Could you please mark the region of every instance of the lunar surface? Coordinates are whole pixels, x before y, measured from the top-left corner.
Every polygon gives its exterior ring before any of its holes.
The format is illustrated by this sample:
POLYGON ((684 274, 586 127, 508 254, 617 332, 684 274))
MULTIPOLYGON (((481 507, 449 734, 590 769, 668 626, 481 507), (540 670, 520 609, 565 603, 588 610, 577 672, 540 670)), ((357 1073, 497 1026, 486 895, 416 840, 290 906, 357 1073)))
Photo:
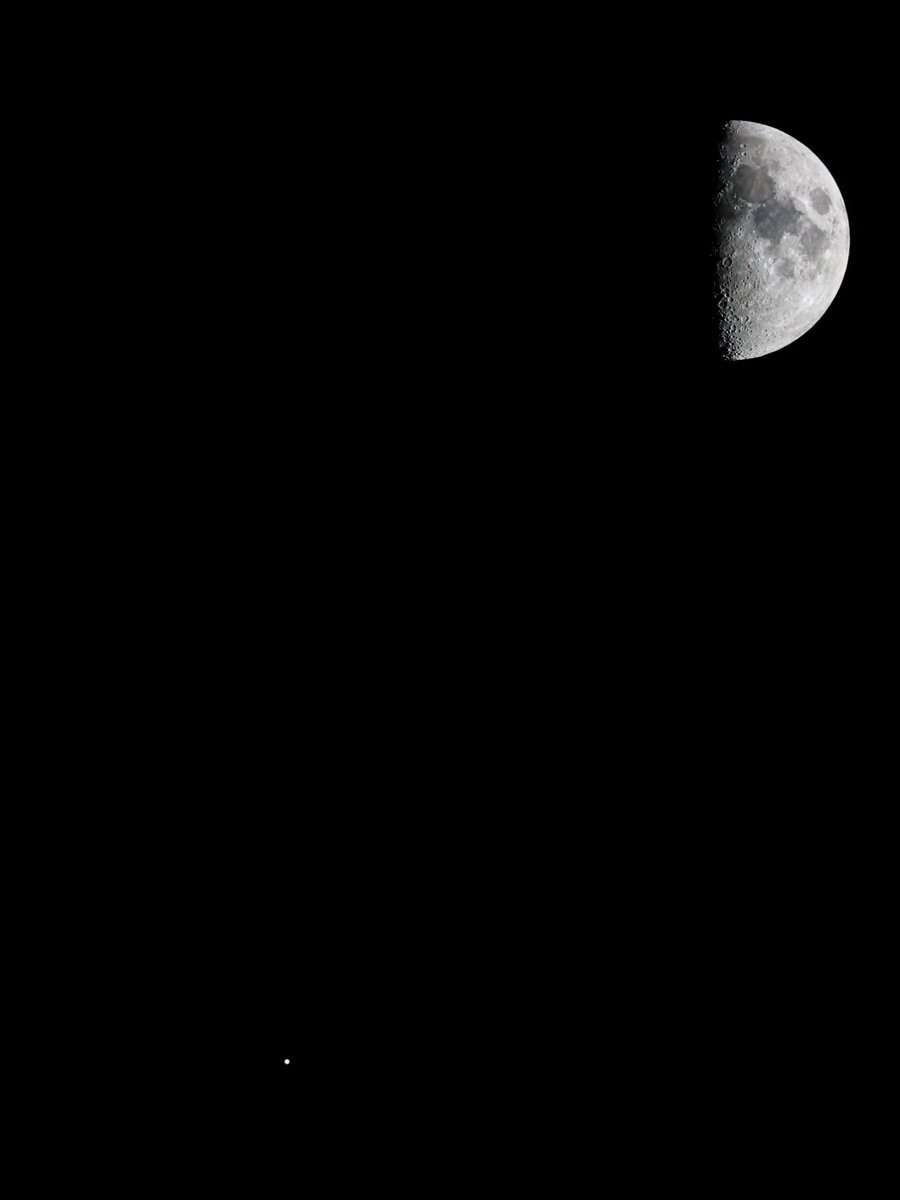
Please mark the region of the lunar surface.
POLYGON ((772 127, 743 121, 728 122, 719 149, 718 193, 716 197, 716 279, 720 353, 729 360, 756 358, 785 347, 806 333, 822 316, 835 297, 845 273, 849 252, 849 228, 846 208, 835 181, 820 160, 799 141, 772 127))

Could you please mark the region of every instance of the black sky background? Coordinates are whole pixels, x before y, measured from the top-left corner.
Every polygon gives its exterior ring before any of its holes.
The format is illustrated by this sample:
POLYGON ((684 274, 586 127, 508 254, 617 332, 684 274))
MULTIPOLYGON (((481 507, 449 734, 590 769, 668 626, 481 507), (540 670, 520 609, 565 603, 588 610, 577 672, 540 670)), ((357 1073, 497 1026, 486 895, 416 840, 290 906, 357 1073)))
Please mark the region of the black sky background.
MULTIPOLYGON (((379 749, 377 707, 393 688, 394 668, 379 641, 394 622, 415 629, 425 600, 381 604, 378 582, 417 568, 421 555, 455 528, 462 541, 443 568, 463 586, 471 571, 498 591, 500 628, 514 629, 520 604, 539 599, 554 640, 553 597, 567 606, 572 668, 590 649, 591 604, 611 645, 635 643, 654 670, 687 639, 674 676, 690 692, 699 662, 718 663, 722 680, 709 703, 729 710, 728 678, 746 679, 755 655, 763 674, 742 684, 741 715, 695 752, 717 766, 709 798, 727 807, 745 792, 747 763, 755 763, 766 804, 784 801, 800 826, 806 801, 840 778, 847 798, 862 786, 861 742, 875 727, 859 705, 843 711, 838 694, 866 688, 854 672, 878 652, 893 485, 890 463, 896 425, 887 370, 893 338, 890 226, 886 213, 889 95, 871 53, 824 77, 814 46, 783 67, 779 47, 759 52, 744 34, 722 34, 720 51, 696 28, 595 40, 565 29, 517 39, 505 28, 480 29, 405 57, 403 73, 377 62, 360 80, 391 95, 381 118, 335 99, 332 144, 319 133, 328 195, 340 203, 309 230, 324 269, 307 328, 318 339, 300 374, 322 400, 303 430, 321 450, 311 477, 326 489, 323 536, 351 549, 331 578, 342 605, 307 631, 327 641, 326 663, 345 662, 347 696, 327 682, 312 725, 326 736, 305 758, 313 805, 344 803, 316 788, 336 768, 354 796, 330 846, 344 846, 367 808, 379 851, 307 877, 311 894, 330 898, 313 911, 286 900, 281 914, 267 920, 254 1021, 243 1027, 244 1068, 289 1106, 321 1094, 316 1111, 378 1112, 388 1093, 408 1108, 452 1079, 446 1037, 414 1003, 418 941, 394 950, 392 916, 378 934, 366 923, 366 905, 381 906, 391 862, 403 877, 425 854, 404 820, 387 837, 378 814, 392 810, 391 751, 412 782, 412 809, 427 808, 444 783, 449 762, 413 720, 379 749), (771 124, 808 145, 834 175, 849 211, 852 250, 844 284, 822 320, 796 344, 761 360, 722 364, 713 352, 708 260, 716 133, 733 117, 771 124), (440 118, 417 111, 433 66, 449 64, 440 118), (773 749, 746 714, 779 710, 787 732, 773 749), (356 673, 374 660, 361 707, 346 707, 356 673), (846 754, 839 765, 820 740, 827 726, 846 754), (806 777, 782 766, 796 754, 809 763, 806 777), (522 583, 529 562, 547 564, 537 581, 522 583), (346 901, 329 890, 338 878, 346 901)), ((649 753, 640 731, 660 728, 677 745, 685 694, 675 686, 661 706, 629 728, 645 781, 684 777, 649 753)), ((773 853, 780 820, 773 809, 734 854, 773 853)), ((499 788, 506 794, 532 771, 531 757, 520 748, 499 788)), ((266 369, 277 383, 294 375, 277 348, 266 369)), ((457 844, 465 855, 482 836, 476 819, 457 844)), ((783 879, 806 870, 798 842, 783 879)), ((485 777, 474 764, 465 786, 478 795, 485 777)), ((458 703, 474 707, 478 669, 458 703)), ((490 1061, 492 1037, 481 1027, 481 1063, 490 1061)), ((402 904, 413 911, 424 893, 411 885, 402 904)), ((617 767, 593 781, 612 789, 617 767)), ((300 881, 286 862, 285 891, 300 881)), ((698 1023, 709 1032, 720 1018, 713 1012, 698 1023)), ((654 1046, 651 1019, 638 1039, 654 1046)), ((639 905, 628 903, 639 942, 639 905)))
MULTIPOLYGON (((162 46, 177 64, 94 149, 73 135, 63 222, 48 223, 47 248, 61 282, 47 302, 64 314, 66 338, 33 359, 55 398, 35 404, 34 476, 54 481, 33 511, 68 621, 46 620, 41 643, 54 671, 102 696, 101 746, 81 735, 82 693, 53 693, 66 719, 68 777, 99 760, 120 803, 138 791, 167 802, 161 834, 147 833, 149 916, 132 937, 139 982, 116 1018, 132 1031, 108 1050, 112 1096, 134 1089, 134 1067, 178 1109, 265 1131, 289 1159, 389 1128, 388 1150, 442 1135, 453 1145, 497 1144, 500 1128, 575 1131, 597 1102, 625 1137, 661 1105, 663 1124, 704 1053, 709 1111, 752 1063, 738 1010, 715 981, 723 945, 732 975, 766 992, 768 936, 795 965, 785 912, 856 914, 831 941, 820 930, 796 973, 792 1028, 805 1031, 812 1064, 829 970, 860 983, 856 1014, 875 992, 861 945, 877 952, 882 817, 875 802, 895 499, 890 371, 893 335, 889 51, 847 45, 840 68, 785 17, 767 45, 699 18, 575 27, 536 15, 419 30, 307 18, 297 43, 269 25, 182 29, 162 46), (708 245, 716 129, 732 117, 774 125, 808 146, 835 176, 850 214, 850 267, 832 308, 799 342, 762 360, 724 365, 711 354, 708 245), (668 1080, 648 1108, 639 1080, 668 1080), (808 827, 821 833, 813 890, 808 827), (757 864, 774 862, 757 909, 757 864), (100 237, 110 248, 102 270, 91 257, 100 237)), ((787 1044, 774 1001, 752 1045, 787 1044)), ((99 1056, 82 1040, 70 1074, 74 1093, 99 1056)), ((851 1077, 850 1044, 829 1058, 851 1077)))

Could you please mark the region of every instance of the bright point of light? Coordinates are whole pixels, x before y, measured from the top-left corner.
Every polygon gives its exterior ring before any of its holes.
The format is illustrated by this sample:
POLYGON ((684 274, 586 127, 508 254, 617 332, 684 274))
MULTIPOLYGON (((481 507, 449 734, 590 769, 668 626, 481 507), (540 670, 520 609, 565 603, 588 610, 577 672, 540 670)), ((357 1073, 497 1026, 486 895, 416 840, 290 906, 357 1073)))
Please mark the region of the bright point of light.
POLYGON ((289 1065, 290 1061, 289 1057, 284 1059, 284 1064, 287 1065, 289 1065))

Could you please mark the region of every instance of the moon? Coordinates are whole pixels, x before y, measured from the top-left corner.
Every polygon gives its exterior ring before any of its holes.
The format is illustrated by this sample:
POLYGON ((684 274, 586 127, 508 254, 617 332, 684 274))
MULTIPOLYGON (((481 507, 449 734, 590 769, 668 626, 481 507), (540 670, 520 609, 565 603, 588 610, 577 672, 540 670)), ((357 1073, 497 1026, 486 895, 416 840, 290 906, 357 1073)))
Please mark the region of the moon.
POLYGON ((715 266, 720 356, 728 360, 758 358, 780 349, 799 339, 821 318, 837 294, 847 266, 850 240, 847 212, 836 182, 821 161, 798 140, 772 127, 745 121, 727 122, 720 142, 715 228, 715 266))

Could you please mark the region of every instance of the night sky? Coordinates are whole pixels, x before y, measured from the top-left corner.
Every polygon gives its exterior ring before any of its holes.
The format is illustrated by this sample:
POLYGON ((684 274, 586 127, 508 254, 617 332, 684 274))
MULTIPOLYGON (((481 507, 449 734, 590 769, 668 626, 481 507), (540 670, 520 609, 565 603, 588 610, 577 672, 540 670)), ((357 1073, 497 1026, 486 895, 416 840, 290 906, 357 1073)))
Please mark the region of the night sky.
MULTIPOLYGON (((578 1054, 609 1054, 624 1081, 622 1058, 690 1075, 687 1030, 705 1072, 727 1090, 730 1071, 715 1048, 724 1045, 736 1072, 752 1069, 750 1041, 783 1063, 795 1037, 770 1009, 744 1040, 751 995, 777 988, 758 943, 744 955, 715 893, 688 903, 693 878, 752 871, 753 854, 779 861, 772 885, 792 912, 807 893, 800 798, 827 776, 852 792, 867 718, 839 708, 841 694, 871 694, 853 677, 852 655, 833 649, 834 630, 869 637, 856 605, 880 611, 886 453, 893 453, 882 371, 895 307, 885 302, 881 155, 890 140, 881 92, 786 77, 775 70, 723 71, 720 58, 636 42, 627 48, 628 69, 607 78, 588 52, 553 62, 544 79, 513 63, 509 78, 529 81, 520 106, 494 94, 508 137, 464 108, 478 157, 452 161, 484 206, 467 207, 449 190, 450 231, 469 230, 461 275, 444 290, 446 349, 430 325, 395 344, 409 394, 395 406, 341 405, 305 424, 321 449, 314 541, 326 569, 310 633, 325 649, 299 777, 339 782, 310 801, 339 807, 329 851, 336 869, 316 876, 311 907, 270 951, 288 964, 263 971, 266 993, 277 998, 249 1037, 245 1066, 285 1107, 308 1103, 333 1122, 416 1110, 418 1096, 474 1105, 505 1089, 507 1113, 545 1091, 538 1079, 578 1079, 578 1054), (774 125, 810 147, 835 177, 848 208, 852 243, 847 277, 823 320, 794 345, 756 362, 720 364, 709 351, 706 260, 715 131, 729 117, 774 125), (656 940, 668 905, 704 914, 708 940, 675 951, 656 940), (587 770, 586 804, 628 830, 630 872, 582 812, 567 813, 587 770), (429 927, 433 853, 466 903, 429 927), (593 1026, 572 975, 611 957, 595 983, 614 1015, 593 1026), (686 999, 684 989, 714 990, 719 948, 734 979, 754 977, 717 1006, 686 999), (742 834, 742 812, 757 813, 761 795, 791 804, 792 854, 778 806, 742 834), (489 898, 469 888, 466 871, 487 840, 494 847, 480 871, 496 884, 489 898), (609 907, 561 896, 572 873, 596 884, 609 907), (674 821, 670 856, 655 838, 700 790, 705 817, 674 821), (432 809, 445 796, 475 808, 464 830, 432 809), (408 672, 397 673, 392 629, 413 640, 408 672), (368 797, 344 812, 345 786, 368 797), (832 757, 818 740, 833 720, 832 757), (592 876, 585 848, 607 867, 592 876), (778 764, 795 752, 793 774, 778 764)), ((802 1017, 830 951, 816 935, 796 981, 790 1019, 812 1064, 820 1017, 802 1017)), ((766 931, 778 961, 791 962, 790 935, 770 892, 739 919, 766 931)), ((837 902, 815 863, 822 920, 837 902)), ((362 375, 384 379, 380 336, 362 375)), ((444 271, 445 240, 436 239, 433 269, 444 271)), ((834 813, 826 840, 841 842, 841 819, 834 813)), ((335 336, 336 362, 356 377, 335 336)))
MULTIPOLYGON (((94 281, 105 320, 65 321, 71 351, 40 335, 54 399, 25 405, 31 555, 48 574, 31 676, 42 716, 33 762, 60 773, 66 820, 53 823, 64 861, 78 836, 104 864, 96 874, 75 854, 77 881, 55 919, 57 990, 79 996, 47 1024, 64 1056, 52 1094, 71 1108, 98 1079, 111 1106, 149 1097, 166 1139, 168 1116, 259 1130, 285 1153, 419 1147, 440 1166, 474 1145, 524 1165, 540 1143, 559 1170, 567 1139, 640 1140, 654 1113, 673 1128, 689 1094, 702 1120, 729 1122, 729 1106, 802 1095, 841 1126, 840 1104, 865 1092, 857 1046, 874 1055, 882 879, 875 850, 888 844, 877 767, 885 734, 895 532, 896 419, 890 403, 896 317, 892 223, 893 70, 841 74, 831 49, 793 47, 792 14, 726 36, 715 55, 679 10, 669 31, 651 11, 623 34, 516 19, 424 37, 414 62, 372 54, 368 31, 308 24, 301 48, 272 28, 223 30, 215 56, 200 24, 168 97, 154 168, 133 123, 112 139, 139 151, 108 255, 138 296, 131 306, 91 261, 65 276, 81 290, 62 310, 93 314, 82 281, 94 281), (849 271, 830 310, 799 342, 762 360, 722 365, 711 354, 708 245, 715 130, 730 117, 769 124, 806 144, 834 175, 850 213, 849 271)), ((80 209, 63 240, 92 256, 110 218, 94 200, 96 167, 74 151, 80 209)), ((100 139, 96 160, 118 181, 119 157, 100 139)))

